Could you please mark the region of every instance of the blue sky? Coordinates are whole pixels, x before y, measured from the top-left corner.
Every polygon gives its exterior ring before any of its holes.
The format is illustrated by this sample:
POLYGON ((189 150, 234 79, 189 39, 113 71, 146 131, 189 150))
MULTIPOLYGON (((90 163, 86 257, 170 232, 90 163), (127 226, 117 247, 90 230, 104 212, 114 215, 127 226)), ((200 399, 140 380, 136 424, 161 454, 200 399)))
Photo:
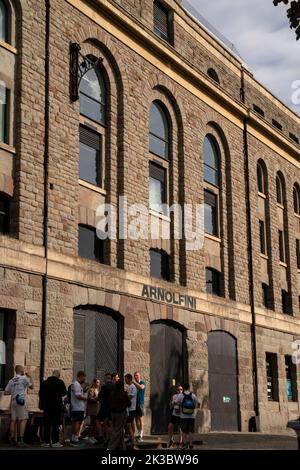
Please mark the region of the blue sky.
POLYGON ((273 0, 187 0, 195 8, 215 27, 230 40, 234 43, 240 54, 257 79, 286 104, 300 115, 300 105, 292 103, 292 83, 300 78, 300 41, 296 41, 295 32, 290 29, 286 13, 287 5, 281 4, 274 8, 273 0))

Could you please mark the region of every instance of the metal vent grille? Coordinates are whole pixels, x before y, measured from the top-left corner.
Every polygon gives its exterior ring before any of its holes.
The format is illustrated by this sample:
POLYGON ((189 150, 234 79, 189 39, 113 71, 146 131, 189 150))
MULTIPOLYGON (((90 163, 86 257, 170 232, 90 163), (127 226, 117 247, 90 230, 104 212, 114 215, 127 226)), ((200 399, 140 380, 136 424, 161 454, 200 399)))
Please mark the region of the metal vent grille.
POLYGON ((169 41, 169 14, 167 9, 162 6, 159 2, 154 2, 154 7, 153 5, 154 10, 153 15, 154 13, 154 32, 163 39, 169 41))

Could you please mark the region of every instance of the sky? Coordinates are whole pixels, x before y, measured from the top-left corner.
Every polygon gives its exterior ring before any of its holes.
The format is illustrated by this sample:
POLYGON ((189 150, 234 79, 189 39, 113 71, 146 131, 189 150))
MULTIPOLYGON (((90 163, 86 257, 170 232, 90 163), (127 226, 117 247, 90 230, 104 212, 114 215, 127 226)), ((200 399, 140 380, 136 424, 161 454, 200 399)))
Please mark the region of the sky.
POLYGON ((300 116, 300 106, 295 99, 295 90, 292 86, 300 88, 300 41, 296 41, 295 31, 290 29, 288 19, 286 15, 287 5, 281 4, 275 7, 272 0, 188 0, 191 5, 228 39, 234 43, 244 61, 257 80, 265 86, 288 106, 300 116))

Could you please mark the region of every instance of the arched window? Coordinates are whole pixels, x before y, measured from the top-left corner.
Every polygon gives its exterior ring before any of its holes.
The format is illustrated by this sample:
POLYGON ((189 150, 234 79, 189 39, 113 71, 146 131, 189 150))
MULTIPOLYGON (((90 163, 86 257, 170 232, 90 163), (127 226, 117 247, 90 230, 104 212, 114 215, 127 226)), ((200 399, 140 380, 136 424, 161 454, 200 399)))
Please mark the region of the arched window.
POLYGON ((258 192, 262 194, 266 195, 266 178, 265 171, 261 162, 258 162, 257 167, 257 178, 258 192))
POLYGON ((79 176, 80 180, 99 187, 104 188, 105 180, 104 170, 105 164, 106 107, 107 96, 105 83, 102 73, 97 69, 90 69, 83 77, 80 84, 80 112, 81 116, 80 133, 80 149, 79 176))
POLYGON ((0 0, 0 40, 5 41, 3 42, 8 42, 8 11, 4 1, 2 0, 0 0))
POLYGON ((9 202, 10 202, 8 197, 1 193, 0 194, 0 234, 7 234, 9 231, 9 202))
POLYGON ((157 155, 164 159, 169 160, 169 134, 170 132, 168 120, 166 112, 163 108, 163 106, 156 101, 154 101, 151 106, 150 113, 149 145, 149 151, 157 155))
POLYGON ((214 68, 209 68, 207 72, 208 76, 217 83, 220 84, 219 76, 218 75, 214 68))
POLYGON ((300 215, 300 188, 298 184, 296 182, 293 189, 294 211, 294 213, 298 215, 300 215))
POLYGON ((213 136, 207 135, 204 140, 204 180, 209 183, 219 188, 220 181, 219 168, 219 152, 218 145, 213 136))
POLYGON ((276 177, 276 191, 277 203, 283 206, 284 204, 284 200, 283 183, 283 179, 281 174, 279 172, 276 177))
POLYGON ((81 114, 98 123, 104 125, 106 124, 106 88, 104 80, 102 75, 98 69, 91 69, 84 75, 81 81, 80 86, 80 112, 81 114))

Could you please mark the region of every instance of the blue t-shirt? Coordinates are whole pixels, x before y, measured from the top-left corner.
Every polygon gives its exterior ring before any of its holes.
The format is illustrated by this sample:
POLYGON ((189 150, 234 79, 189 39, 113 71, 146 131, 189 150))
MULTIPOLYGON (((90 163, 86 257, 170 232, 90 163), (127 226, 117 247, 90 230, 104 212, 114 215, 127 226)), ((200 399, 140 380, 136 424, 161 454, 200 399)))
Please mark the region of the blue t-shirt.
POLYGON ((138 388, 137 397, 137 407, 142 407, 144 406, 145 396, 145 390, 146 386, 145 382, 141 380, 139 383, 139 385, 144 385, 145 387, 144 389, 140 390, 138 388))

